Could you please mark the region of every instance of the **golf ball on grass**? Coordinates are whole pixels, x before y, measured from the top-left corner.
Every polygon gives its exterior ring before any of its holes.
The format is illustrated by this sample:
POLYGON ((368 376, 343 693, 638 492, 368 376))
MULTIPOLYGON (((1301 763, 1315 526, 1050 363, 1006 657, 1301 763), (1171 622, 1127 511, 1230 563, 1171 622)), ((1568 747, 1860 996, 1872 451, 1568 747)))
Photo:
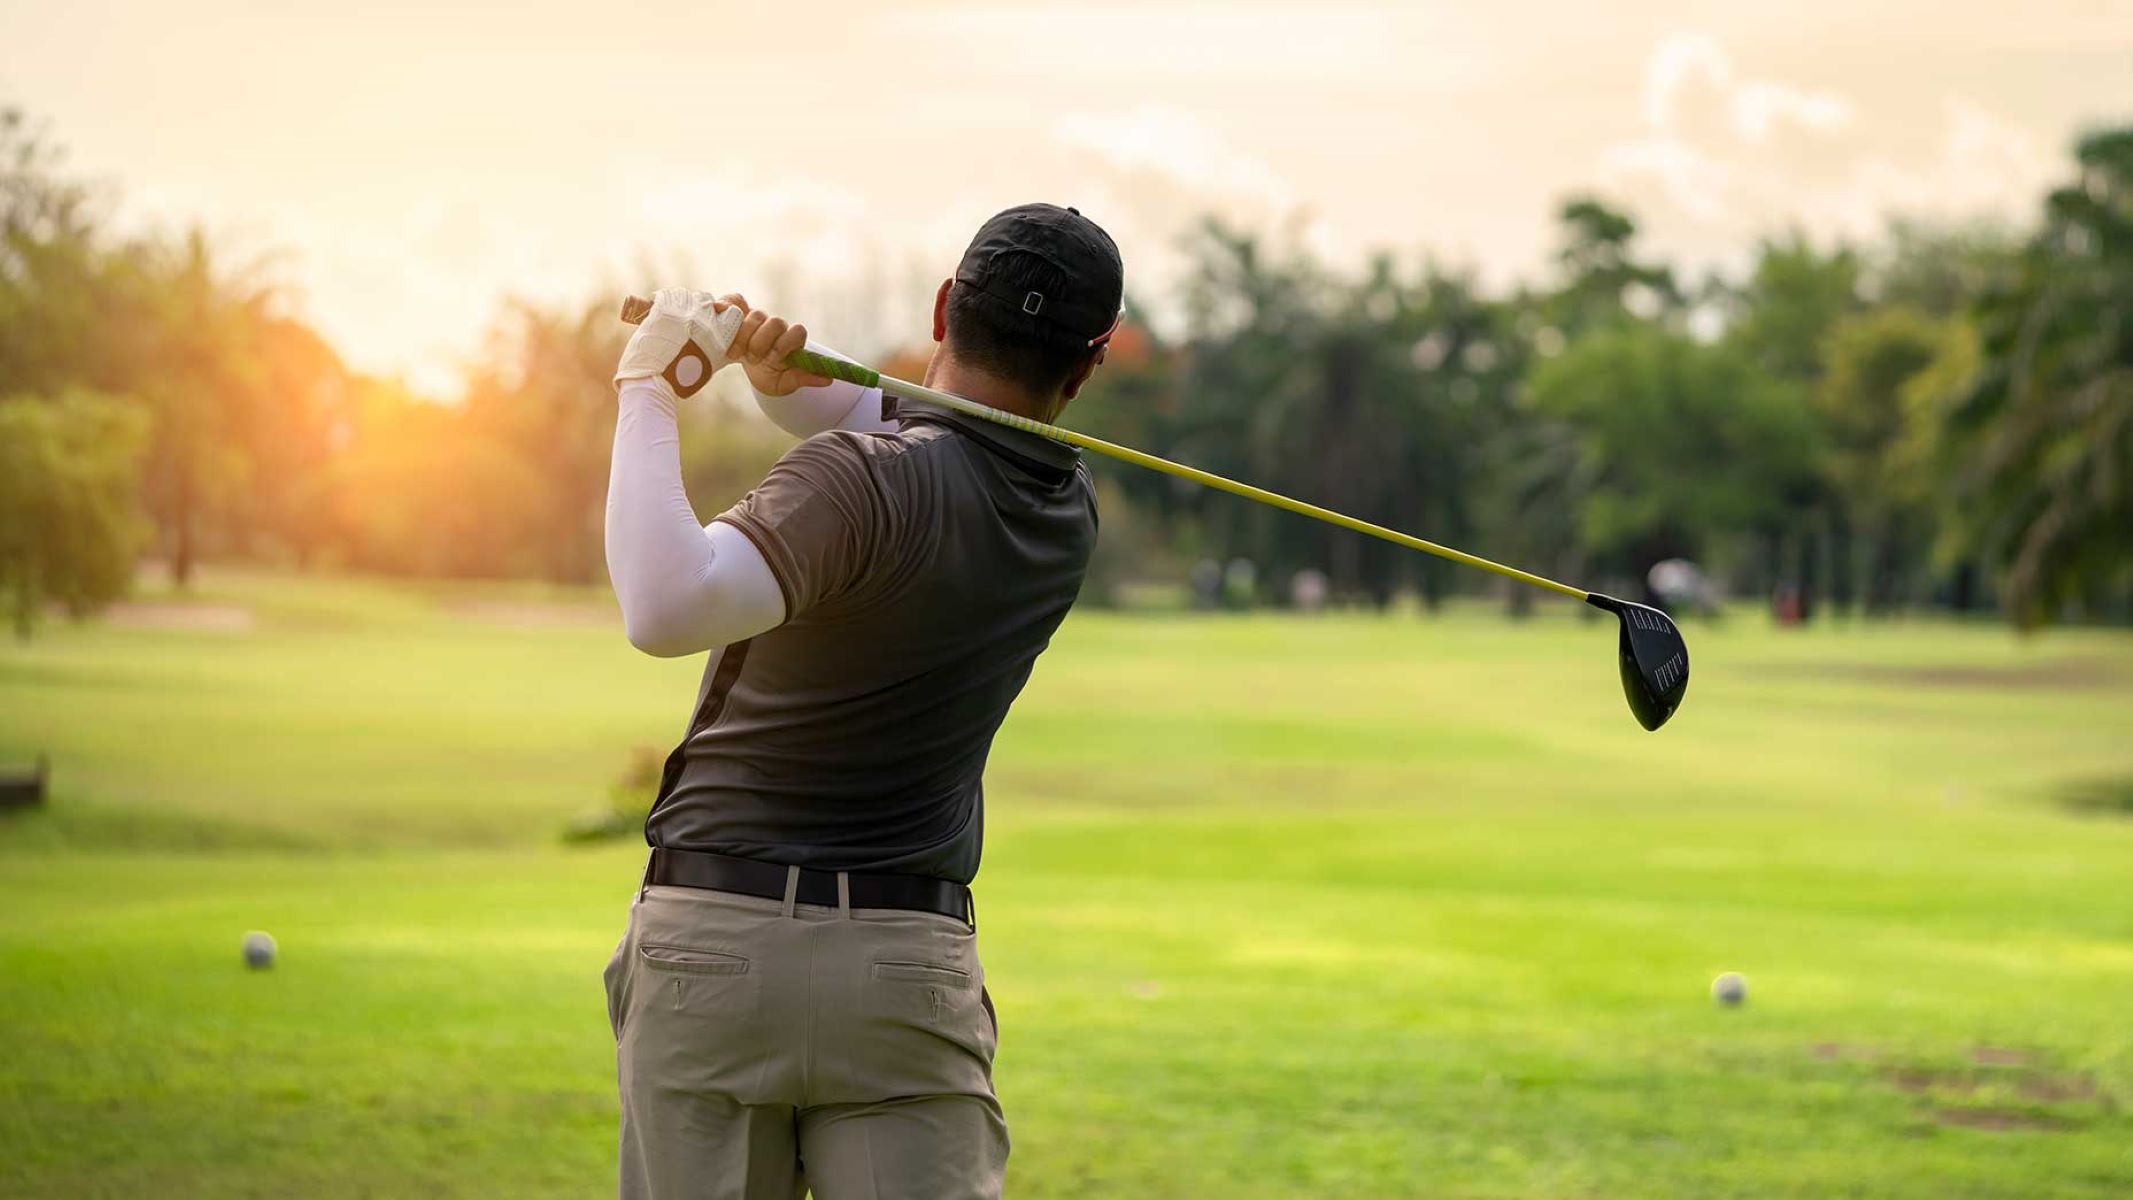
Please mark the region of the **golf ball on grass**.
POLYGON ((272 967, 276 956, 276 943, 269 934, 259 931, 250 931, 243 936, 241 947, 244 961, 248 967, 257 970, 272 967))
POLYGON ((1722 1006, 1733 1007, 1744 1003, 1747 993, 1746 978, 1737 972, 1725 972, 1716 977, 1711 984, 1711 994, 1714 1001, 1722 1006))

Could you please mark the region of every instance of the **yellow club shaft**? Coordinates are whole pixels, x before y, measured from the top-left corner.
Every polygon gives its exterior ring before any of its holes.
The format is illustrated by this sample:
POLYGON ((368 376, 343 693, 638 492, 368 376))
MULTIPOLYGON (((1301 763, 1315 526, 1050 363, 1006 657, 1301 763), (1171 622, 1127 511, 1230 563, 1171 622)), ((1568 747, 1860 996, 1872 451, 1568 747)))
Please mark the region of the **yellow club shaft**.
MULTIPOLYGON (((1583 601, 1590 596, 1586 591, 1370 522, 1127 447, 987 406, 918 384, 882 375, 868 367, 803 349, 786 358, 787 364, 866 386, 881 386, 889 393, 921 400, 973 417, 1025 431, 1347 529, 1583 601)), ((621 304, 621 320, 633 324, 643 321, 652 308, 652 300, 630 295, 621 304)))
POLYGON ((1255 501, 1479 569, 1581 601, 1589 597, 1586 591, 1393 529, 1354 518, 1332 510, 1128 447, 987 406, 947 393, 883 375, 879 384, 890 394, 917 399, 998 424, 1005 425, 1255 501))

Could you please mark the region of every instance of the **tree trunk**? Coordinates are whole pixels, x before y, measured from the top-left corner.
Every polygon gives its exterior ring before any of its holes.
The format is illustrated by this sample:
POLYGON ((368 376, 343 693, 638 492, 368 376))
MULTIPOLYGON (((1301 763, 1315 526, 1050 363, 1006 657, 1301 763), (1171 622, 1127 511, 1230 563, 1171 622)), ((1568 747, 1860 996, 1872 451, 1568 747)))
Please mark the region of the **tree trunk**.
POLYGON ((1827 559, 1829 567, 1829 589, 1831 610, 1836 617, 1846 620, 1851 616, 1858 598, 1857 541, 1849 512, 1840 505, 1833 505, 1827 515, 1827 559))
POLYGON ((1822 546, 1822 535, 1817 523, 1810 519, 1800 531, 1796 547, 1794 571, 1792 577, 1798 592, 1798 610, 1800 622, 1804 624, 1811 621, 1822 598, 1822 576, 1819 570, 1822 546))
POLYGON ((33 562, 25 565, 24 573, 16 580, 13 610, 13 626, 18 641, 27 642, 32 636, 36 614, 41 600, 37 567, 33 562))
POLYGON ((178 473, 178 483, 174 516, 174 538, 171 572, 174 587, 180 590, 187 588, 190 582, 194 565, 193 506, 192 474, 189 463, 181 460, 178 473))

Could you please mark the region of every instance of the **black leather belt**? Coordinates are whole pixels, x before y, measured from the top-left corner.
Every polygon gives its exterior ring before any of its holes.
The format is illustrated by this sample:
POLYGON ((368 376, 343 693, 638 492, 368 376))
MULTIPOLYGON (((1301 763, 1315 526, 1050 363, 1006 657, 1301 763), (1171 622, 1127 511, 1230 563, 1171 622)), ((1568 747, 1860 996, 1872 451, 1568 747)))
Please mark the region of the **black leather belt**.
MULTIPOLYGON (((789 868, 782 865, 709 852, 654 848, 651 853, 646 879, 648 883, 700 888, 780 900, 784 899, 789 868)), ((849 903, 852 908, 881 908, 933 912, 974 924, 974 910, 970 890, 960 883, 927 877, 876 873, 848 873, 849 903)), ((839 905, 836 871, 801 868, 796 902, 831 907, 839 905)))

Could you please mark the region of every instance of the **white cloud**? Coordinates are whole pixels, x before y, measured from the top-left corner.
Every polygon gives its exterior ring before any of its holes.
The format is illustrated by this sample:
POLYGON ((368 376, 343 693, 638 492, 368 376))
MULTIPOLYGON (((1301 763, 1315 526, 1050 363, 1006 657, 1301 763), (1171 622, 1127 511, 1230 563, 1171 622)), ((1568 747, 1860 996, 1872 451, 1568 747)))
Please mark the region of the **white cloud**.
POLYGON ((1188 111, 1168 106, 1147 105, 1121 112, 1084 112, 1063 114, 1054 121, 1051 135, 1066 148, 1089 154, 1117 174, 1155 176, 1189 189, 1282 210, 1295 204, 1295 192, 1281 175, 1261 160, 1240 151, 1188 111))
MULTIPOLYGON (((886 5, 873 12, 863 26, 875 42, 915 41, 969 48, 962 67, 969 72, 1026 80, 1031 87, 1046 79, 1117 80, 1140 91, 1151 76, 1212 81, 1244 79, 1291 87, 1323 86, 1365 74, 1412 70, 1402 30, 1457 26, 1423 11, 1369 3, 1292 4, 1279 0, 1149 0, 1108 8, 1067 0, 1015 3, 979 2, 886 5)), ((1471 64, 1447 63, 1447 72, 1464 78, 1471 64)))
POLYGON ((1793 125, 1818 131, 1831 131, 1842 128, 1851 121, 1853 113, 1849 102, 1832 94, 1800 90, 1767 81, 1749 81, 1739 84, 1731 98, 1731 108, 1736 128, 1751 141, 1764 141, 1780 126, 1793 125))
POLYGON ((1070 112, 1054 118, 1050 135, 1087 197, 1077 204, 1127 248, 1128 289, 1139 302, 1154 306, 1149 313, 1159 328, 1172 328, 1181 313, 1163 306, 1178 301, 1178 284, 1187 265, 1181 235, 1209 216, 1270 241, 1277 249, 1298 248, 1323 261, 1352 265, 1361 258, 1362 245, 1315 214, 1303 190, 1267 161, 1240 148, 1234 140, 1194 113, 1172 106, 1146 104, 1123 110, 1070 112))
POLYGON ((1645 124, 1656 135, 1680 133, 1693 117, 1716 111, 1726 115, 1737 135, 1758 143, 1786 124, 1824 132, 1840 128, 1851 121, 1854 109, 1848 99, 1833 93, 1798 88, 1773 80, 1737 78, 1733 62, 1713 37, 1691 33, 1665 37, 1654 50, 1647 65, 1642 100, 1645 124))
POLYGON ((620 190, 633 198, 632 229, 641 235, 661 240, 722 240, 769 228, 811 236, 859 227, 869 209, 866 199, 854 189, 790 174, 768 177, 746 168, 704 173, 647 172, 640 178, 625 179, 620 190))
POLYGON ((1892 214, 1951 219, 2021 210, 2049 177, 2051 163, 2030 134, 1972 102, 1950 98, 1943 103, 1938 138, 1915 136, 1915 122, 1860 109, 1848 96, 1742 74, 1719 42, 1699 33, 1663 38, 1647 59, 1641 99, 1642 133, 1602 149, 1598 160, 1604 183, 1647 217, 1662 248, 1706 259, 1743 254, 1757 236, 1795 225, 1819 236, 1869 236, 1892 214))
POLYGON ((1603 167, 1618 177, 1647 177, 1659 183, 1669 201, 1696 219, 1715 222, 1724 218, 1727 191, 1732 187, 1733 174, 1725 164, 1698 151, 1680 139, 1655 137, 1611 147, 1603 158, 1603 167))

